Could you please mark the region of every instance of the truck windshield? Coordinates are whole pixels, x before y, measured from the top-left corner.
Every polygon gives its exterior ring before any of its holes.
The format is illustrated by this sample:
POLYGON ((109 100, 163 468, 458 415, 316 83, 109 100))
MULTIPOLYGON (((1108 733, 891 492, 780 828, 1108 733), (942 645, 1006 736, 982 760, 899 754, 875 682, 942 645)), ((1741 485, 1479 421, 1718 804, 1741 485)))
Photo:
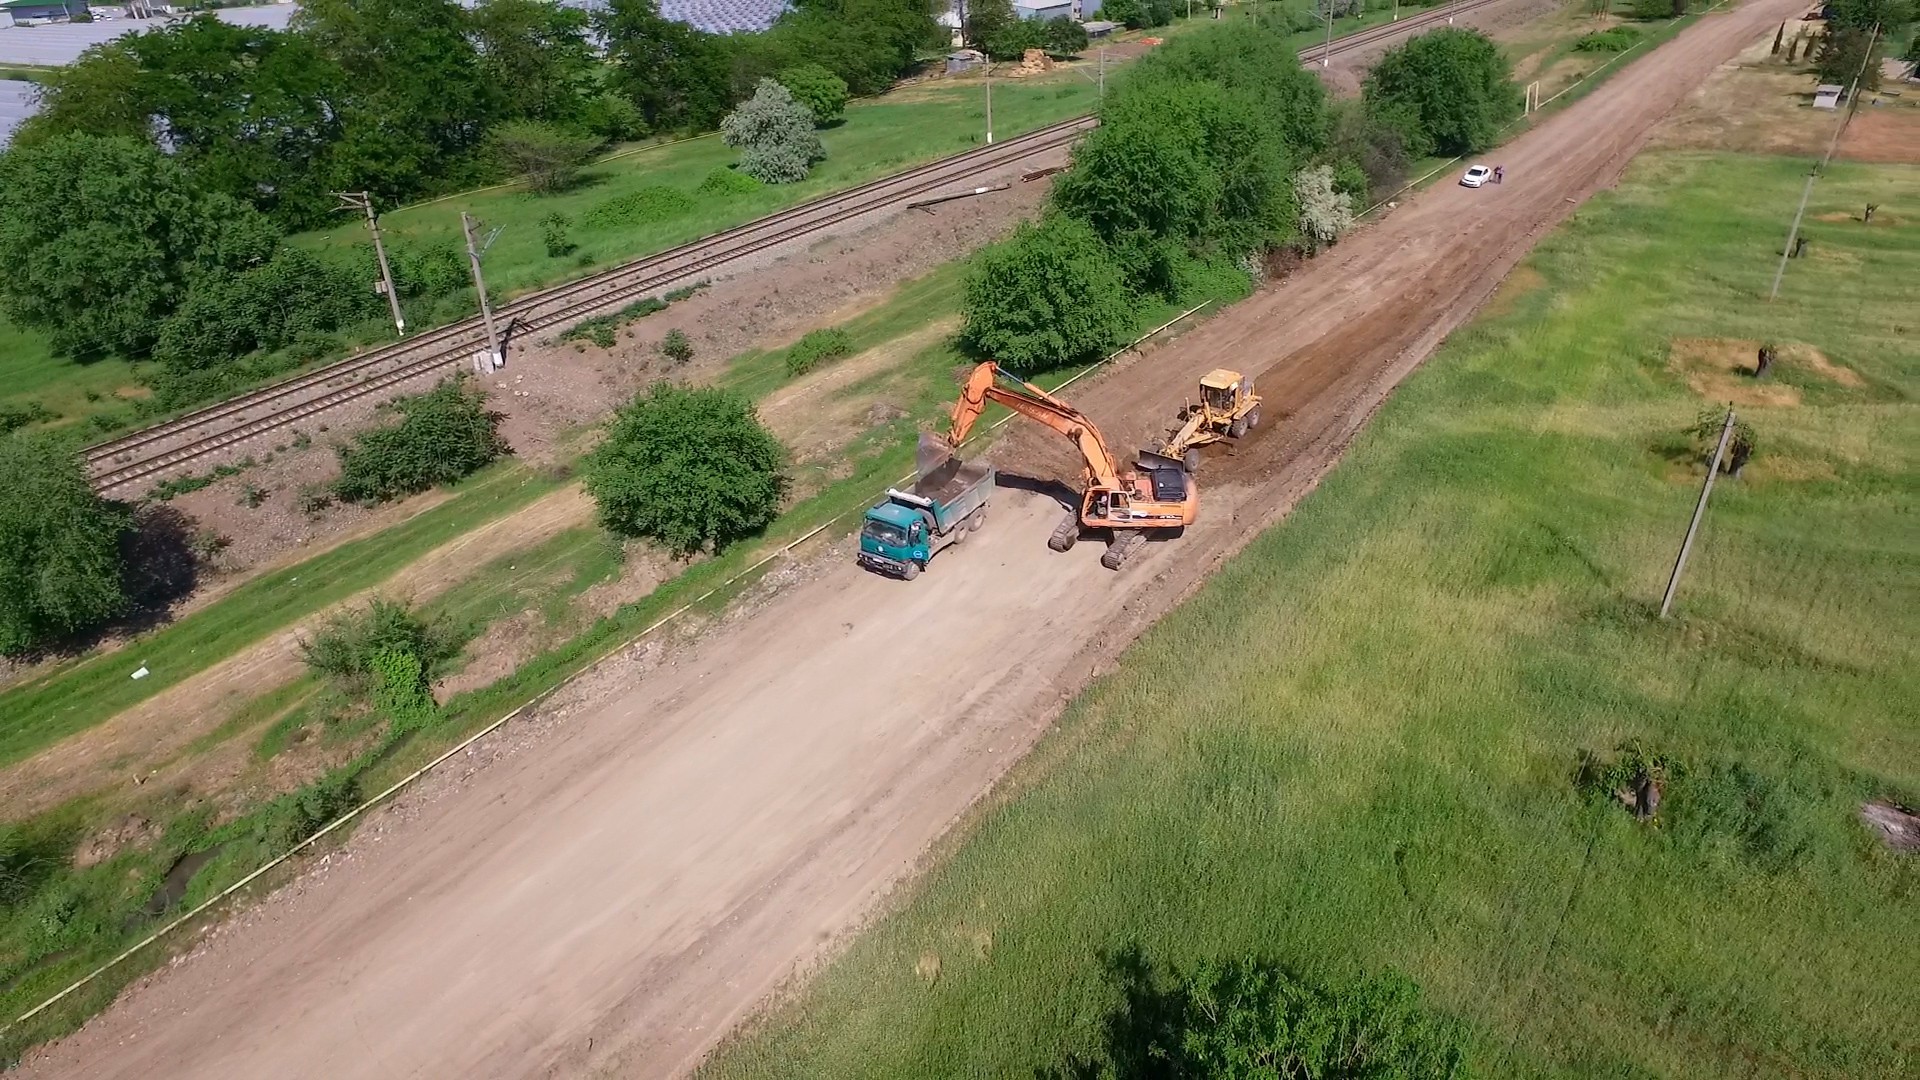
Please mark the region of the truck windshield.
POLYGON ((907 540, 905 531, 897 526, 882 522, 869 520, 864 526, 863 534, 882 546, 898 548, 906 546, 907 540))

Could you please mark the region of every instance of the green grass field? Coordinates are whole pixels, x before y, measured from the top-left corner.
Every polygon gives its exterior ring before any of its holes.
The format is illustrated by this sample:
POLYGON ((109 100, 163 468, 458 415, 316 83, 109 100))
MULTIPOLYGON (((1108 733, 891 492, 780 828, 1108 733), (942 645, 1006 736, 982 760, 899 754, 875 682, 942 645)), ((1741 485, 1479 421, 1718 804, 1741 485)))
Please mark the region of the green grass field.
POLYGON ((1709 155, 1650 156, 1546 241, 1497 302, 1399 391, 1322 488, 1147 635, 1068 714, 910 896, 790 1004, 723 1050, 706 1076, 1035 1076, 1102 1048, 1104 1019, 1119 999, 1107 959, 1130 947, 1175 968, 1210 957, 1266 956, 1332 984, 1395 968, 1420 982, 1429 1003, 1470 1025, 1474 1069, 1490 1076, 1905 1076, 1919 1066, 1920 940, 1911 930, 1920 866, 1882 850, 1855 818, 1863 798, 1920 796, 1920 530, 1914 526, 1920 361, 1912 347, 1912 283, 1920 274, 1920 168, 1837 166, 1813 195, 1810 257, 1791 266, 1780 303, 1762 302, 1803 163, 1709 155), (1703 470, 1680 433, 1708 403, 1668 367, 1674 338, 1810 345, 1861 379, 1851 387, 1796 361, 1777 378, 1798 404, 1746 409, 1762 448, 1740 479, 1721 484, 1672 622, 1653 615, 1703 470), (1575 782, 1582 753, 1606 754, 1636 737, 1684 764, 1653 827, 1575 782), (1843 217, 1869 200, 1894 209, 1900 223, 1868 228, 1843 217), (916 972, 930 954, 940 962, 932 983, 916 972))

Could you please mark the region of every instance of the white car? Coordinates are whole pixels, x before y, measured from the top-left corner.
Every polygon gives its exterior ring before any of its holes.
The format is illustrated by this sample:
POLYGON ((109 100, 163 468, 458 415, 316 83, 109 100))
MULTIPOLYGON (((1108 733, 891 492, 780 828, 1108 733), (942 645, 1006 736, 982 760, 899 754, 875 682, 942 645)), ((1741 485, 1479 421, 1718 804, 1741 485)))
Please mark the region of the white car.
POLYGON ((1492 171, 1490 167, 1476 164, 1472 166, 1465 172, 1460 181, 1460 185, 1471 188, 1478 188, 1489 182, 1492 177, 1492 171))

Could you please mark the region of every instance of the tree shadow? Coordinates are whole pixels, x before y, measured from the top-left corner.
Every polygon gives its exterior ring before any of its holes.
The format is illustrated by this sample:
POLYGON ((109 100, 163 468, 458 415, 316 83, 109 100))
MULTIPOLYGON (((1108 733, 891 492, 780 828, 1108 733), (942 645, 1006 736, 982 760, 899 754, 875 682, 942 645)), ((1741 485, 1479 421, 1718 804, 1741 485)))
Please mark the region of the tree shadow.
POLYGON ((1185 1010, 1181 991, 1166 985, 1168 981, 1137 943, 1129 943, 1115 950, 1102 952, 1100 959, 1105 981, 1118 991, 1119 998, 1102 1023, 1102 1052, 1091 1055, 1069 1054, 1064 1062, 1035 1070, 1035 1080, 1100 1080, 1104 1077, 1134 1080, 1172 1076, 1169 1063, 1158 1050, 1169 1039, 1178 1039, 1179 1019, 1185 1010))
POLYGON ((164 504, 140 508, 134 512, 131 528, 122 536, 120 547, 123 563, 123 584, 129 603, 127 614, 115 622, 113 629, 138 633, 170 621, 174 607, 194 592, 200 581, 201 561, 195 551, 195 520, 179 509, 164 504))

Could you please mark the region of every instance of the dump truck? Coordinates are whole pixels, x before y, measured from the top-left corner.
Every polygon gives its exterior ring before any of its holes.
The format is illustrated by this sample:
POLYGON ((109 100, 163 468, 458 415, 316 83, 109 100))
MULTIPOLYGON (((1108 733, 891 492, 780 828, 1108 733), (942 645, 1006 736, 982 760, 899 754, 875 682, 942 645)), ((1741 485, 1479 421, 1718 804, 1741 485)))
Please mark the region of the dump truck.
POLYGON ((982 462, 964 462, 932 436, 922 435, 918 458, 921 467, 910 490, 888 489, 885 500, 867 510, 860 536, 858 563, 868 569, 913 581, 939 550, 959 542, 982 525, 995 480, 995 469, 982 462))
MULTIPOLYGON (((946 447, 960 447, 989 402, 997 403, 1024 417, 1049 428, 1073 442, 1083 459, 1083 486, 1078 507, 1069 510, 1048 541, 1051 548, 1063 552, 1072 548, 1085 530, 1105 537, 1108 545, 1101 564, 1115 571, 1146 544, 1149 535, 1177 536, 1197 518, 1198 488, 1180 461, 1144 448, 1128 466, 1115 456, 1099 429, 1073 405, 1034 385, 1008 375, 990 360, 973 369, 953 410, 946 447)), ((922 452, 929 450, 923 437, 922 452)))

